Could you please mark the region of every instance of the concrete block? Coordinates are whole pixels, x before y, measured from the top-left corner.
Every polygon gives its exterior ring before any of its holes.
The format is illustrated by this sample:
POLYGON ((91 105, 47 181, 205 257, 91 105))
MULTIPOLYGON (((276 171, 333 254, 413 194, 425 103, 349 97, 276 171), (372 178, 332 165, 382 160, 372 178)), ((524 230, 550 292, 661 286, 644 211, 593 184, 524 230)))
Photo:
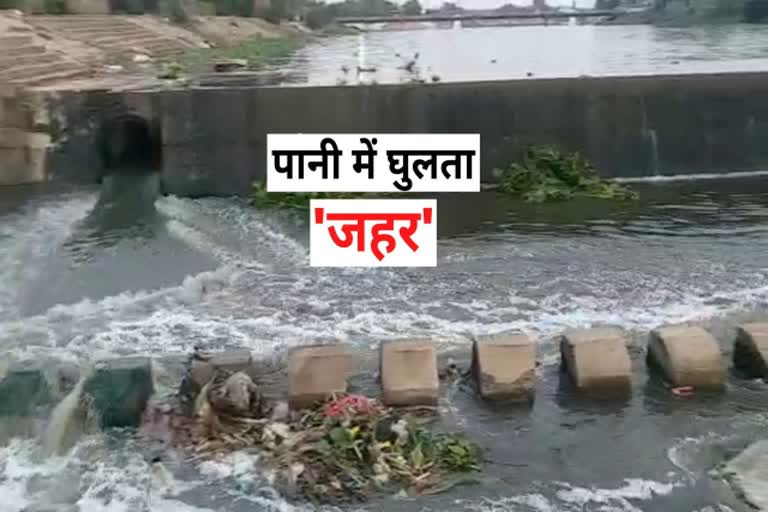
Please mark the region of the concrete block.
POLYGON ((734 366, 752 378, 763 378, 768 377, 768 323, 750 323, 738 327, 737 334, 734 345, 733 358, 734 366))
POLYGON ((154 390, 151 360, 145 357, 127 357, 98 362, 93 374, 84 382, 83 393, 90 396, 95 410, 99 415, 102 428, 117 427, 138 427, 148 401, 154 390))
POLYGON ((720 470, 720 474, 724 476, 726 481, 733 487, 737 495, 741 497, 756 511, 768 511, 768 488, 765 484, 768 474, 768 440, 761 440, 750 445, 738 455, 730 461, 720 470))
POLYGON ((246 350, 240 350, 238 351, 229 351, 217 353, 205 354, 205 360, 195 359, 192 361, 190 373, 196 393, 213 377, 216 370, 222 370, 233 373, 242 371, 253 377, 253 364, 251 352, 246 350))
POLYGON ((306 407, 327 398, 335 393, 344 393, 347 389, 347 379, 352 369, 353 359, 346 345, 318 345, 293 349, 289 354, 288 365, 288 380, 289 405, 295 409, 306 407))
POLYGON ((4 148, 0 147, 0 186, 33 183, 38 183, 44 181, 46 177, 47 159, 48 154, 46 149, 31 149, 26 147, 10 148, 4 148))
POLYGON ((627 348, 625 335, 621 329, 612 328, 575 329, 564 334, 560 343, 562 366, 566 370, 575 386, 581 391, 593 391, 625 393, 631 389, 631 362, 627 348))
POLYGON ((19 128, 10 128, 0 127, 0 147, 5 148, 11 148, 26 147, 36 149, 44 149, 49 147, 51 143, 51 136, 47 133, 27 131, 19 128))
POLYGON ((536 351, 535 345, 525 334, 500 334, 476 337, 473 344, 472 372, 480 396, 486 399, 517 399, 529 401, 532 397, 535 380, 536 351))
POLYGON ((44 370, 33 362, 22 362, 10 367, 0 383, 0 416, 30 416, 36 408, 49 403, 52 398, 52 393, 44 370))
POLYGON ((394 341, 383 343, 381 347, 381 374, 383 393, 382 399, 385 404, 395 406, 424 405, 433 406, 437 405, 439 396, 439 382, 436 357, 436 349, 433 343, 426 341, 394 341))
POLYGON ((721 359, 721 355, 717 340, 701 327, 672 326, 657 329, 651 332, 648 348, 648 354, 649 362, 655 363, 662 372, 665 378, 675 386, 691 386, 702 389, 721 389, 724 384, 724 370, 721 359))

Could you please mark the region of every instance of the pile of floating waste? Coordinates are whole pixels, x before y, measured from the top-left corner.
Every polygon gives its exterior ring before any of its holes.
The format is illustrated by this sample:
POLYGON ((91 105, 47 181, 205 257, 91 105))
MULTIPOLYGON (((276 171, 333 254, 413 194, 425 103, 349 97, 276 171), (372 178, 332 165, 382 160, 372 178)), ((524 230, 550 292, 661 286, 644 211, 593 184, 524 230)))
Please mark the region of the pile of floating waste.
POLYGON ((274 474, 275 483, 287 496, 317 503, 359 502, 382 493, 430 494, 443 491, 463 481, 469 473, 479 470, 483 459, 481 449, 459 435, 437 432, 429 428, 435 418, 435 408, 387 408, 377 400, 358 395, 342 394, 304 410, 289 411, 285 404, 269 405, 248 373, 217 370, 213 378, 196 394, 193 415, 171 422, 174 444, 188 453, 192 460, 210 459, 236 450, 248 450, 259 454, 265 470, 274 474))

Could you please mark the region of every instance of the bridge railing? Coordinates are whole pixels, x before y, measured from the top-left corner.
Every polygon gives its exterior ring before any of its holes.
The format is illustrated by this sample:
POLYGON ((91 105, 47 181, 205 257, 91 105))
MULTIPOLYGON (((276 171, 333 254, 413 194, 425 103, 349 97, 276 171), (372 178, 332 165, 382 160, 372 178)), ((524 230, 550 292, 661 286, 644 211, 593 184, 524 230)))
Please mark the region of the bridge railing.
POLYGON ((574 17, 578 18, 593 17, 614 17, 622 13, 621 11, 613 10, 582 10, 570 12, 556 11, 509 13, 470 13, 466 12, 458 13, 415 15, 375 16, 341 17, 336 19, 337 23, 343 24, 354 23, 386 23, 409 22, 431 22, 465 20, 533 19, 552 18, 569 18, 574 17))

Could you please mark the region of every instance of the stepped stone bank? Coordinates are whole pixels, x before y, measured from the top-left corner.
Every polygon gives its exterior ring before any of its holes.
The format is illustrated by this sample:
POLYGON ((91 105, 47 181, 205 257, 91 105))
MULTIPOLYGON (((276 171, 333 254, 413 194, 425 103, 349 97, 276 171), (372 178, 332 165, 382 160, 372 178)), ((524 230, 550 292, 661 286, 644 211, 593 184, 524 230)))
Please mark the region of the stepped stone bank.
MULTIPOLYGON (((561 337, 561 365, 563 377, 588 398, 596 391, 595 399, 625 398, 631 391, 631 366, 625 333, 617 329, 596 328, 569 332, 561 337)), ((453 374, 472 383, 481 399, 511 404, 532 401, 535 391, 536 351, 534 341, 522 334, 504 333, 474 338, 472 345, 471 366, 465 374, 453 374)), ((646 354, 650 368, 661 368, 661 373, 651 372, 649 378, 661 378, 674 387, 693 386, 694 390, 723 391, 725 371, 718 343, 708 332, 697 326, 670 326, 650 333, 646 354)), ((137 427, 154 390, 151 359, 144 357, 131 357, 99 362, 92 371, 82 372, 84 396, 89 397, 103 427, 137 427)), ((401 340, 381 343, 379 373, 382 402, 392 406, 437 406, 440 395, 440 376, 436 344, 427 340, 401 340)), ((300 409, 348 391, 348 380, 360 374, 360 354, 344 343, 293 348, 288 354, 286 400, 291 408, 300 409)), ((64 366, 52 374, 28 363, 11 366, 0 383, 0 418, 33 416, 37 408, 49 405, 74 386, 79 374, 64 366)), ((256 382, 260 382, 260 373, 249 351, 215 353, 202 359, 193 358, 189 372, 180 386, 180 397, 191 385, 197 394, 211 381, 217 369, 248 374, 256 382)), ((756 348, 765 344, 768 336, 768 322, 741 325, 734 343, 733 360, 735 369, 746 377, 768 378, 765 354, 756 348)))
POLYGON ((619 177, 760 171, 768 170, 768 106, 763 95, 768 85, 768 72, 666 76, 536 79, 485 82, 317 87, 269 87, 221 86, 115 91, 106 90, 54 91, 48 89, 4 90, 0 125, 3 135, 0 145, 0 183, 9 184, 59 179, 92 182, 119 167, 122 158, 146 157, 143 163, 159 171, 165 192, 185 196, 247 194, 253 181, 265 177, 267 133, 481 133, 482 179, 492 183, 493 169, 517 160, 527 146, 549 144, 584 153, 604 176, 619 177))

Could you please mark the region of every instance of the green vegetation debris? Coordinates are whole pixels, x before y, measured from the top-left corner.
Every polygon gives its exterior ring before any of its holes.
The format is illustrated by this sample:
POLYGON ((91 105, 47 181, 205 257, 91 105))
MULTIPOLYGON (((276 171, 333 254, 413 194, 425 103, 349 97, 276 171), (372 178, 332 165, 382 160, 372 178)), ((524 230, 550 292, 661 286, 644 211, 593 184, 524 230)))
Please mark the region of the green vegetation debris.
POLYGON ((170 62, 162 63, 162 69, 158 76, 159 79, 171 80, 175 80, 179 78, 183 68, 178 62, 172 61, 170 62))
POLYGON ((252 189, 250 199, 252 205, 258 208, 271 209, 285 209, 308 210, 311 199, 344 199, 367 198, 379 198, 391 196, 392 194, 360 193, 348 192, 313 192, 309 193, 287 192, 267 192, 265 183, 257 182, 252 185, 252 189))
POLYGON ((346 503, 363 501, 378 494, 404 491, 411 495, 433 494, 465 482, 470 474, 481 469, 483 454, 479 447, 458 434, 432 432, 427 427, 434 415, 434 408, 388 409, 377 401, 358 395, 341 395, 296 414, 285 422, 231 416, 215 412, 215 407, 206 407, 197 424, 198 431, 192 437, 197 441, 194 450, 198 455, 256 448, 268 468, 275 472, 277 485, 289 495, 316 503, 346 503))
POLYGON ((564 153, 553 147, 532 147, 527 151, 522 163, 514 163, 500 172, 498 189, 503 193, 522 198, 529 202, 539 202, 565 200, 575 197, 587 197, 617 200, 635 200, 639 197, 636 192, 614 181, 602 178, 597 175, 591 163, 577 153, 564 153))
POLYGON ((254 38, 237 45, 224 47, 191 49, 177 58, 184 71, 191 73, 211 71, 211 63, 218 60, 237 59, 247 60, 249 69, 258 69, 276 61, 287 58, 304 44, 305 38, 300 36, 292 36, 290 37, 266 38, 254 38))

